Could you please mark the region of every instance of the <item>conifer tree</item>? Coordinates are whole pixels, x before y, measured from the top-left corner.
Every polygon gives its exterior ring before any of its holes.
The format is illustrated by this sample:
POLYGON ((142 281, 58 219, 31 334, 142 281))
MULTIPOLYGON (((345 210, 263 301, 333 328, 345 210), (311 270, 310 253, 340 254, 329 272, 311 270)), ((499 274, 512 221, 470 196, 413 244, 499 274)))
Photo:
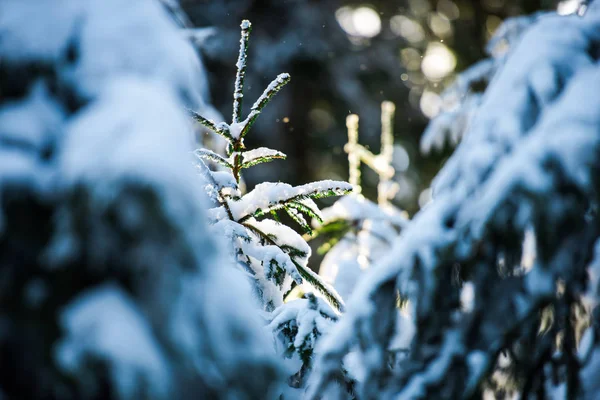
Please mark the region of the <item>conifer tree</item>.
POLYGON ((307 282, 324 296, 337 311, 343 310, 343 303, 335 291, 323 282, 307 266, 310 249, 300 235, 278 221, 277 212, 285 212, 306 232, 312 231, 304 215, 321 220, 321 214, 313 199, 342 195, 351 192, 351 186, 344 182, 330 181, 319 181, 295 187, 284 183, 262 183, 246 194, 242 194, 239 188, 242 170, 263 163, 286 158, 285 154, 269 148, 246 149, 244 139, 263 109, 273 97, 291 78, 287 73, 280 74, 265 90, 252 106, 248 116, 242 120, 243 85, 246 72, 248 46, 251 24, 245 19, 241 25, 240 49, 233 98, 233 114, 231 123, 216 123, 190 110, 195 120, 227 140, 226 157, 207 149, 197 149, 198 169, 207 181, 207 193, 218 206, 209 210, 212 221, 225 231, 235 249, 239 263, 257 282, 256 288, 266 310, 271 311, 282 302, 283 296, 291 288, 292 280, 297 284, 307 282), (210 171, 204 160, 212 161, 224 167, 224 171, 210 171))
POLYGON ((209 217, 215 231, 225 235, 240 267, 251 277, 255 291, 265 311, 270 312, 270 326, 280 344, 279 348, 284 357, 299 360, 300 366, 289 379, 290 386, 298 388, 302 386, 311 367, 315 343, 336 319, 344 307, 343 301, 336 291, 308 267, 311 249, 299 233, 280 222, 278 213, 285 213, 306 233, 311 233, 312 229, 305 216, 320 221, 324 218, 313 199, 347 194, 352 190, 352 186, 344 182, 326 180, 294 187, 284 183, 261 183, 248 193, 241 193, 241 171, 255 165, 285 158, 285 154, 269 148, 246 149, 244 140, 260 113, 273 97, 291 78, 287 73, 280 74, 265 90, 252 106, 249 115, 243 120, 242 114, 243 86, 247 63, 248 42, 251 29, 250 21, 244 20, 241 24, 241 40, 233 98, 232 123, 216 123, 192 111, 191 115, 198 122, 227 140, 225 156, 204 148, 196 150, 198 170, 205 180, 207 193, 216 206, 209 210, 209 217), (283 300, 294 284, 307 286, 323 297, 325 301, 308 292, 304 298, 284 304, 283 300), (216 163, 220 169, 211 171, 206 162, 216 163))

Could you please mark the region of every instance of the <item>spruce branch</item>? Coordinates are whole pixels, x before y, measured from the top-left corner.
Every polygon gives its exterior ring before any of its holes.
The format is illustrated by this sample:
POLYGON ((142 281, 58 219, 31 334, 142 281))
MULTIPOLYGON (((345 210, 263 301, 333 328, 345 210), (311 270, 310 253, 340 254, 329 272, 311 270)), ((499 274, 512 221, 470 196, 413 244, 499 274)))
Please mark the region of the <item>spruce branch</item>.
POLYGON ((378 194, 378 202, 380 206, 390 207, 389 199, 394 196, 397 189, 390 190, 390 188, 395 171, 392 164, 393 158, 393 122, 395 110, 395 105, 389 101, 384 101, 381 105, 381 148, 379 154, 375 154, 359 143, 358 139, 359 117, 354 114, 348 116, 346 122, 348 133, 348 141, 344 148, 345 152, 348 153, 349 167, 349 181, 354 188, 355 193, 361 193, 362 189, 360 180, 361 174, 360 167, 361 161, 367 165, 379 175, 378 194))
POLYGON ((274 210, 273 209, 270 213, 271 217, 277 222, 280 222, 280 219, 276 211, 274 210))
POLYGON ((217 134, 223 137, 229 141, 233 141, 229 128, 227 124, 223 123, 216 124, 215 122, 204 117, 192 110, 188 109, 188 112, 194 120, 212 131, 217 134))
MULTIPOLYGON (((334 309, 339 312, 343 312, 345 307, 343 301, 335 289, 326 284, 318 275, 308 268, 303 266, 297 262, 293 256, 290 256, 291 261, 293 262, 302 278, 322 294, 334 309)), ((243 223, 241 224, 263 239, 266 243, 277 246, 277 243, 267 234, 258 228, 248 223, 243 223)))
POLYGON ((380 170, 381 168, 380 179, 378 185, 378 203, 383 206, 389 204, 389 193, 387 189, 392 178, 393 178, 395 171, 392 165, 393 157, 393 145, 394 141, 393 132, 393 122, 395 111, 395 104, 389 101, 382 102, 381 123, 382 127, 381 132, 381 146, 380 153, 377 157, 376 163, 380 170))
POLYGON ((240 26, 241 28, 240 48, 238 58, 236 65, 237 69, 233 97, 233 106, 232 125, 240 122, 242 111, 243 88, 247 63, 247 59, 249 36, 252 28, 251 23, 247 20, 243 20, 240 26))
MULTIPOLYGON (((240 198, 239 190, 242 170, 263 163, 286 158, 284 153, 268 148, 246 149, 244 139, 263 110, 274 97, 291 79, 288 73, 279 74, 266 88, 252 106, 246 118, 242 118, 243 89, 247 63, 248 44, 251 25, 245 19, 241 25, 240 51, 236 65, 237 69, 234 88, 232 121, 228 123, 222 122, 218 124, 190 110, 191 117, 196 121, 227 140, 226 157, 209 150, 201 149, 195 152, 203 173, 207 176, 207 188, 220 206, 208 210, 209 217, 216 221, 228 221, 217 228, 231 237, 233 249, 241 268, 253 277, 255 289, 266 312, 274 311, 279 295, 287 291, 288 285, 306 283, 320 293, 333 309, 341 313, 345 305, 335 290, 324 282, 306 266, 311 252, 310 248, 302 236, 289 227, 279 222, 279 210, 283 209, 306 233, 313 233, 307 217, 322 222, 323 217, 313 199, 343 195, 352 191, 352 186, 344 182, 332 181, 321 181, 295 187, 281 183, 262 183, 240 198), (206 159, 223 165, 228 171, 211 172, 205 164, 206 159), (244 229, 249 236, 240 234, 244 229), (263 272, 269 283, 262 278, 263 272), (268 217, 262 221, 257 217, 268 217), (233 187, 234 195, 230 193, 233 187)), ((308 354, 313 343, 299 350, 299 354, 308 354)), ((309 361, 305 359, 303 369, 308 368, 309 361)))
POLYGON ((311 207, 306 200, 301 201, 292 201, 287 204, 287 208, 291 208, 301 212, 316 220, 320 223, 323 221, 321 215, 319 211, 316 207, 311 207))
POLYGON ((231 169, 233 167, 228 160, 223 157, 220 155, 210 150, 202 148, 203 149, 198 149, 194 151, 194 154, 199 158, 219 163, 220 164, 231 169))
POLYGON ((242 154, 236 151, 235 150, 231 157, 233 162, 232 169, 232 173, 237 183, 239 184, 241 177, 242 162, 243 158, 242 154))
POLYGON ((308 255, 308 253, 290 245, 282 244, 277 246, 281 247, 280 248, 290 255, 290 257, 302 258, 306 258, 308 255))
POLYGON ((315 238, 323 234, 335 233, 341 230, 350 230, 353 221, 349 221, 345 219, 336 219, 330 221, 323 225, 321 225, 319 229, 312 238, 315 238))
POLYGON ((312 230, 310 226, 304 217, 301 212, 290 206, 284 208, 286 212, 303 230, 306 234, 312 234, 312 230))
MULTIPOLYGON (((249 219, 255 217, 260 217, 268 213, 272 210, 278 210, 287 206, 293 203, 298 203, 307 199, 315 199, 348 194, 352 191, 352 187, 348 184, 344 182, 334 181, 319 181, 295 187, 281 183, 270 183, 270 182, 259 184, 254 190, 242 197, 241 201, 235 203, 235 208, 240 210, 237 214, 234 210, 234 214, 239 215, 238 222, 244 222, 249 219), (282 188, 288 189, 288 193, 273 195, 270 199, 268 195, 270 190, 282 188)), ((293 205, 298 209, 299 205, 293 205)))
POLYGON ((312 235, 303 237, 308 241, 319 237, 326 236, 325 242, 318 247, 316 254, 323 255, 333 248, 337 243, 344 239, 352 241, 356 240, 356 235, 349 236, 347 235, 356 230, 356 226, 355 221, 351 221, 343 219, 335 219, 324 224, 314 231, 312 235))
POLYGON ((243 152, 242 154, 243 158, 241 168, 248 168, 258 164, 263 163, 269 162, 278 159, 286 159, 287 156, 283 153, 272 149, 263 147, 243 152))
POLYGON ((266 105, 271 101, 275 94, 279 92, 291 79, 290 75, 287 73, 282 73, 277 76, 277 78, 272 81, 253 105, 250 113, 244 122, 243 127, 239 136, 242 138, 246 135, 266 105))
POLYGON ((219 203, 221 203, 226 211, 227 215, 231 221, 234 219, 230 206, 226 198, 222 194, 219 189, 219 186, 212 174, 212 172, 200 157, 196 164, 201 173, 209 183, 213 185, 216 189, 218 194, 217 198, 219 203))
POLYGON ((349 167, 349 182, 353 187, 354 193, 360 194, 362 190, 360 183, 360 178, 361 174, 360 167, 360 161, 361 157, 355 151, 351 151, 358 145, 358 131, 359 117, 355 114, 347 115, 346 122, 348 137, 348 143, 344 146, 344 150, 348 153, 349 167))
MULTIPOLYGON (((258 157, 241 156, 246 151, 243 140, 263 109, 273 97, 290 79, 290 75, 286 73, 278 75, 276 79, 272 81, 253 105, 249 114, 245 121, 241 119, 242 111, 243 89, 247 65, 248 47, 251 25, 248 20, 242 20, 241 28, 240 48, 237 63, 236 77, 234 86, 232 123, 228 124, 224 122, 217 124, 213 121, 206 118, 191 110, 187 110, 194 120, 223 137, 228 141, 226 152, 229 159, 230 168, 234 177, 239 184, 241 176, 241 170, 257 164, 271 161, 280 158, 285 158, 285 154, 267 149, 271 152, 258 157)), ((261 150, 256 148, 255 152, 261 150)))
POLYGON ((328 285, 314 272, 310 268, 302 266, 293 259, 291 260, 295 265, 302 278, 322 294, 334 309, 342 314, 345 310, 345 305, 343 301, 335 289, 328 285))

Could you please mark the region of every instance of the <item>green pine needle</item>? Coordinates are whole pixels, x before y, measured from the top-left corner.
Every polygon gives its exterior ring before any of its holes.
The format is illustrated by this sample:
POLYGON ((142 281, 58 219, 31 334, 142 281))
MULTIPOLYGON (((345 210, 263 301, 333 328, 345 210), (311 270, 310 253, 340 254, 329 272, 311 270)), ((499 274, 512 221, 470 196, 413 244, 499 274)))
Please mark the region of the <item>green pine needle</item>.
POLYGON ((188 109, 188 112, 192 117, 195 121, 201 124, 215 133, 223 137, 229 141, 232 141, 233 139, 227 125, 223 123, 217 124, 215 122, 204 117, 192 110, 188 109))
POLYGON ((206 149, 198 149, 194 152, 197 157, 207 160, 215 162, 220 164, 231 169, 233 167, 229 162, 229 161, 220 155, 210 150, 206 149))
POLYGON ((290 217, 303 229, 304 233, 308 234, 312 234, 312 230, 310 226, 306 221, 300 212, 293 208, 294 207, 288 206, 290 207, 284 207, 285 210, 290 217))
POLYGON ((245 169, 259 164, 264 163, 270 162, 279 159, 284 159, 287 157, 281 153, 283 155, 274 155, 257 158, 247 162, 244 162, 241 167, 245 169))

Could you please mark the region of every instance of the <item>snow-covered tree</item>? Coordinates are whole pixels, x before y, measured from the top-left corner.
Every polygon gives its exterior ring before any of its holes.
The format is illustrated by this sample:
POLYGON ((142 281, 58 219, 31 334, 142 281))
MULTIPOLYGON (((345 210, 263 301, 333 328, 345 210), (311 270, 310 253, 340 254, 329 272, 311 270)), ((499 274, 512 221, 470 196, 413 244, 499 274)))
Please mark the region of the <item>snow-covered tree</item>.
POLYGON ((282 183, 262 183, 244 195, 239 188, 242 170, 263 163, 285 158, 285 154, 270 148, 246 149, 244 139, 263 109, 273 97, 291 79, 288 74, 281 74, 268 86, 260 97, 252 106, 248 116, 242 120, 243 81, 245 76, 249 35, 251 30, 251 23, 245 19, 241 25, 242 31, 234 92, 233 116, 230 124, 223 122, 217 124, 190 110, 194 119, 227 140, 226 157, 207 149, 199 149, 195 152, 199 159, 197 166, 206 183, 206 190, 216 206, 209 210, 209 216, 219 231, 223 232, 230 239, 239 263, 255 279, 257 292, 267 312, 282 304, 284 295, 291 289, 292 280, 301 285, 305 280, 324 296, 337 311, 342 310, 343 303, 336 293, 319 279, 307 266, 310 249, 302 237, 292 229, 279 222, 277 211, 283 211, 305 231, 312 231, 304 215, 321 220, 320 212, 313 199, 346 194, 351 191, 351 186, 345 182, 321 181, 295 187, 282 183), (226 171, 211 171, 203 160, 212 161, 224 167, 226 171))
POLYGON ((208 201, 191 163, 194 146, 193 128, 184 108, 205 112, 203 70, 193 49, 155 0, 4 0, 0 6, 0 397, 14 399, 261 399, 275 396, 284 378, 280 362, 262 325, 247 280, 218 250, 223 246, 207 229, 205 208, 208 201))
POLYGON ((302 387, 312 363, 314 344, 337 318, 338 313, 343 311, 343 302, 335 290, 308 267, 311 249, 301 235, 281 222, 277 212, 284 212, 306 232, 310 234, 311 228, 305 216, 321 221, 321 212, 313 200, 325 197, 342 195, 351 191, 352 186, 344 182, 330 181, 320 181, 294 187, 284 183, 263 182, 247 193, 241 193, 241 171, 258 164, 286 158, 283 153, 269 148, 247 149, 244 143, 246 136, 263 109, 273 97, 291 78, 288 74, 280 74, 265 90, 258 100, 253 104, 247 117, 242 119, 243 88, 246 71, 249 37, 251 30, 251 23, 245 19, 241 24, 241 38, 233 98, 232 123, 216 123, 191 110, 191 115, 198 122, 224 138, 227 142, 225 156, 204 148, 195 151, 198 158, 197 167, 206 185, 206 190, 215 205, 209 211, 209 217, 216 233, 224 235, 230 244, 230 249, 241 269, 246 272, 253 283, 254 290, 265 311, 271 313, 268 317, 271 328, 280 344, 279 348, 284 357, 293 359, 292 368, 294 373, 289 382, 292 387, 302 387), (323 297, 327 303, 308 292, 303 299, 284 304, 283 300, 294 284, 305 285, 323 297), (211 170, 205 162, 212 162, 220 166, 220 170, 211 170))
POLYGON ((331 385, 341 364, 350 353, 365 371, 356 388, 360 399, 443 399, 517 396, 521 398, 597 398, 600 345, 596 340, 598 331, 597 311, 588 310, 597 302, 597 243, 600 235, 597 212, 600 165, 600 99, 598 95, 600 28, 600 4, 594 1, 575 15, 537 15, 515 40, 502 39, 511 46, 491 71, 488 87, 476 105, 467 125, 455 120, 462 141, 433 184, 433 201, 415 216, 401 234, 392 251, 363 277, 347 305, 347 311, 323 342, 310 387, 310 398, 319 398, 331 385), (387 351, 396 329, 396 292, 406 293, 414 313, 417 330, 406 357, 390 369, 387 351))

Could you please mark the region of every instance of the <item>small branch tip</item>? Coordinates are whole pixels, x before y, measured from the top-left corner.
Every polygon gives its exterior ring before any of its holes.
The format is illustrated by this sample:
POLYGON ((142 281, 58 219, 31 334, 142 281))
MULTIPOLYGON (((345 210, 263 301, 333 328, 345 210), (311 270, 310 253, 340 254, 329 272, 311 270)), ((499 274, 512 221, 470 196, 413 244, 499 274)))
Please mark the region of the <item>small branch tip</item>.
POLYGON ((252 26, 249 20, 242 20, 241 24, 240 26, 243 31, 250 30, 251 30, 252 26))
POLYGON ((391 113, 395 111, 395 107, 396 108, 394 103, 390 101, 386 101, 382 102, 382 111, 385 113, 391 113))
POLYGON ((346 117, 346 124, 348 128, 353 128, 358 124, 359 120, 359 119, 358 115, 354 114, 351 114, 346 117))

